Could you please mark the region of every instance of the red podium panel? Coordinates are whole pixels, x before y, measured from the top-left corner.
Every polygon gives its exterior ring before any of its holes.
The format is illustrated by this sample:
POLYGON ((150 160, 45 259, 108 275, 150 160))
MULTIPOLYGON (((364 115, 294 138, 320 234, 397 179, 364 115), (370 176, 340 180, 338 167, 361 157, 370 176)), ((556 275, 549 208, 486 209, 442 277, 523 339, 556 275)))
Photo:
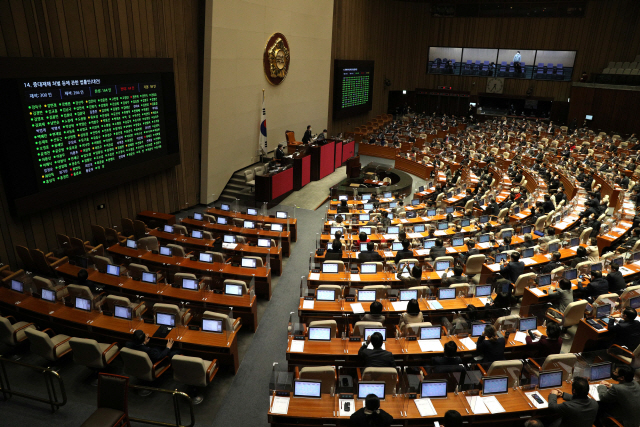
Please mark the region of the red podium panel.
POLYGON ((310 182, 311 162, 311 156, 309 155, 302 158, 302 166, 301 183, 301 187, 303 187, 310 182))
POLYGON ((336 141, 335 144, 335 169, 339 168, 341 166, 342 162, 342 145, 343 145, 341 141, 336 141))
POLYGON ((284 194, 288 192, 293 190, 293 167, 286 170, 277 174, 272 177, 272 189, 271 200, 275 199, 284 194))
POLYGON ((335 152, 335 142, 333 141, 320 147, 320 157, 319 178, 321 179, 325 177, 334 172, 335 168, 334 162, 335 152))
POLYGON ((342 160, 343 163, 347 161, 350 158, 354 156, 355 150, 355 141, 352 141, 347 143, 343 143, 342 160))

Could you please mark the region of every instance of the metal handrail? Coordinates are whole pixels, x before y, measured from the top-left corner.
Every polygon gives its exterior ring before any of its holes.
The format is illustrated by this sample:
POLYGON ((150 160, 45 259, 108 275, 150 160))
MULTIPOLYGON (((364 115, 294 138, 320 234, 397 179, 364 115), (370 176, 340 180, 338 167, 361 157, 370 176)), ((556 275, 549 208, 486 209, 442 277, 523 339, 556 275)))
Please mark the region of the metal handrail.
POLYGON ((59 408, 67 403, 67 398, 62 377, 55 371, 49 368, 42 367, 4 358, 0 354, 0 390, 5 401, 14 396, 18 396, 37 401, 51 405, 52 412, 56 412, 59 408), (44 398, 19 391, 12 390, 7 374, 6 367, 7 363, 18 366, 22 366, 43 374, 49 399, 44 398), (55 384, 54 379, 57 379, 62 400, 58 402, 58 395, 55 384))
POLYGON ((153 392, 158 392, 172 395, 174 407, 174 413, 176 421, 175 424, 133 417, 129 416, 129 420, 145 424, 170 427, 193 427, 195 424, 195 419, 193 402, 189 395, 186 394, 177 390, 169 390, 137 385, 133 385, 129 384, 129 389, 145 390, 149 390, 153 392), (190 416, 191 420, 190 424, 186 425, 181 424, 181 415, 179 405, 179 397, 181 397, 187 401, 189 405, 190 416))

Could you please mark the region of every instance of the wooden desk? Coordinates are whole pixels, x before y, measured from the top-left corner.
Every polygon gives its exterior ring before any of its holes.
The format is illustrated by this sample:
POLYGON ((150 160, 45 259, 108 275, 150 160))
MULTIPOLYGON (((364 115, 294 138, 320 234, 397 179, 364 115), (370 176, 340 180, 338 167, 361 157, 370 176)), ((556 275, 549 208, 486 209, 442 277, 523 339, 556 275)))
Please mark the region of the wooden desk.
POLYGON ((600 254, 602 254, 602 250, 607 247, 613 244, 624 236, 632 227, 632 222, 628 221, 619 221, 614 228, 610 230, 604 235, 598 235, 597 240, 598 249, 600 254))
POLYGON ((262 258, 265 266, 267 262, 265 258, 270 257, 270 263, 273 275, 280 276, 282 273, 282 249, 278 247, 265 248, 246 244, 236 244, 235 249, 214 249, 214 240, 204 239, 198 239, 177 234, 168 233, 155 229, 151 229, 148 234, 157 237, 159 241, 164 242, 178 244, 190 250, 203 251, 217 251, 238 257, 249 256, 256 256, 262 258))
POLYGON ((215 224, 203 221, 186 218, 180 222, 184 225, 194 228, 207 230, 220 236, 227 234, 242 235, 256 242, 258 238, 269 238, 277 240, 281 240, 283 255, 288 257, 290 254, 291 245, 290 241, 291 237, 291 233, 286 231, 280 232, 267 230, 251 229, 247 229, 230 225, 215 224))
POLYGON ((127 265, 132 262, 145 264, 151 266, 156 270, 158 269, 173 273, 181 271, 210 276, 219 275, 226 278, 233 278, 237 277, 249 281, 255 277, 255 284, 256 294, 264 297, 267 299, 271 299, 271 271, 265 267, 260 267, 253 269, 239 267, 235 267, 229 264, 211 263, 205 263, 186 258, 170 257, 134 249, 128 248, 119 244, 115 244, 108 249, 109 252, 117 256, 119 262, 127 265))
POLYGON ((588 324, 584 318, 579 322, 570 351, 572 353, 577 353, 597 347, 597 342, 603 340, 611 339, 611 334, 605 326, 602 330, 597 330, 588 324))
POLYGON ((297 242, 297 218, 290 218, 284 219, 271 216, 257 215, 249 215, 244 213, 227 211, 216 208, 211 208, 206 211, 214 216, 222 216, 230 218, 236 218, 253 221, 272 224, 282 224, 284 228, 288 224, 291 235, 291 242, 297 242))
POLYGON ((358 145, 358 155, 365 155, 375 157, 379 157, 393 160, 396 156, 397 149, 392 146, 382 146, 359 142, 358 145))
POLYGON ((147 210, 137 213, 137 219, 141 220, 150 226, 154 227, 158 225, 151 225, 156 224, 162 225, 166 224, 171 225, 175 224, 175 215, 163 213, 156 212, 147 210))
POLYGON ((427 180, 430 178, 431 174, 434 169, 433 165, 426 165, 412 160, 397 156, 395 159, 395 168, 409 173, 419 177, 420 178, 427 180))
MULTIPOLYGON (((238 296, 225 295, 203 290, 199 291, 193 291, 165 285, 156 285, 131 279, 123 276, 117 277, 100 272, 94 269, 88 269, 88 280, 107 287, 107 293, 114 295, 116 294, 128 297, 132 302, 137 295, 141 295, 143 300, 148 303, 168 303, 177 304, 181 302, 189 302, 189 308, 204 311, 212 308, 227 311, 229 307, 233 307, 234 317, 241 317, 243 324, 255 332, 258 324, 256 296, 250 297, 250 295, 238 296)), ((77 278, 77 275, 81 268, 67 263, 55 268, 58 272, 69 277, 77 278)))
MULTIPOLYGON (((152 336, 157 330, 159 326, 142 322, 138 320, 129 321, 104 315, 96 311, 86 312, 65 306, 61 303, 52 303, 4 288, 0 288, 0 303, 6 311, 11 312, 17 319, 32 321, 42 328, 50 327, 58 333, 63 333, 75 337, 84 337, 96 339, 100 342, 111 342, 116 341, 121 345, 132 338, 132 329, 140 329, 152 336)), ((230 334, 227 341, 227 335, 196 331, 176 327, 164 338, 152 338, 152 345, 164 345, 169 338, 175 340, 174 349, 186 354, 201 357, 208 360, 217 359, 221 364, 230 366, 234 374, 238 371, 239 365, 237 342, 237 336, 239 329, 230 334), (179 332, 182 337, 178 340, 179 332)))

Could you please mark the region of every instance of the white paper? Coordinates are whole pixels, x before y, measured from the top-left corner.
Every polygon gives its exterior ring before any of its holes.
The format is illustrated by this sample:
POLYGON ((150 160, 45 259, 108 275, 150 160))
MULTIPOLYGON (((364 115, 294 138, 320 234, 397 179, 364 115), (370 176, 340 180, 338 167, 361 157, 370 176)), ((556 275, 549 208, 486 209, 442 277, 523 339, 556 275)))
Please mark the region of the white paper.
POLYGON ((440 230, 436 231, 434 233, 435 236, 443 236, 447 235, 446 231, 440 230))
POLYGON ((427 221, 429 221, 429 217, 421 217, 422 220, 426 222, 427 221))
POLYGON ((283 415, 288 413, 288 408, 290 400, 290 397, 274 396, 272 401, 271 412, 273 414, 283 414, 283 415))
POLYGON ((442 309, 444 307, 437 301, 435 301, 431 300, 433 301, 428 301, 428 303, 431 309, 434 310, 442 309))
POLYGON ((309 280, 314 280, 312 281, 319 280, 320 280, 320 274, 318 273, 310 273, 309 276, 309 280))
POLYGON ((290 348, 290 352, 300 352, 300 353, 304 351, 304 347, 305 341, 301 340, 292 340, 290 348))
POLYGON ((457 253, 457 250, 453 247, 447 247, 446 249, 446 253, 450 254, 455 253, 457 253))
POLYGON ((524 344, 526 344, 526 338, 527 334, 525 332, 517 331, 515 334, 515 336, 513 338, 514 341, 520 342, 524 344))
POLYGON ((496 272, 500 270, 501 266, 501 264, 499 263, 495 263, 493 264, 487 265, 487 266, 491 271, 496 272))
POLYGON ((393 258, 394 256, 393 252, 389 251, 384 251, 384 253, 385 257, 389 257, 393 258))
POLYGON ((491 246, 491 242, 486 242, 482 243, 477 243, 476 246, 482 249, 486 249, 490 247, 491 246))
POLYGON ((358 274, 351 274, 350 276, 350 280, 353 281, 360 281, 361 279, 360 280, 360 275, 358 274))
POLYGON ((597 384, 593 384, 589 386, 589 393, 594 400, 599 401, 600 401, 599 394, 597 390, 597 384))
POLYGON ((443 275, 447 272, 443 270, 441 271, 434 271, 435 275, 436 273, 441 280, 443 276, 443 275))
POLYGON ((395 311, 402 311, 402 312, 406 311, 407 307, 409 301, 397 301, 391 303, 394 310, 395 311))
POLYGON ((352 303, 351 305, 350 303, 353 313, 356 314, 361 314, 365 312, 361 303, 352 303))
POLYGON ((525 265, 529 265, 534 264, 537 262, 532 258, 525 258, 521 260, 525 265))
POLYGON ((488 302, 488 297, 478 297, 479 301, 484 305, 486 305, 488 302))
POLYGON ((491 413, 493 414, 505 412, 505 410, 498 400, 497 400, 496 396, 490 396, 486 397, 482 397, 482 400, 491 413))
POLYGON ((398 235, 396 234, 384 234, 383 236, 385 240, 393 240, 397 239, 398 235))
POLYGON ((223 243, 222 246, 224 249, 231 250, 235 250, 236 246, 237 248, 237 243, 223 243))
POLYGON ((417 254, 422 256, 427 255, 430 253, 430 249, 419 249, 415 251, 417 254))
POLYGON ((618 227, 615 227, 611 230, 614 232, 620 233, 624 233, 626 230, 626 229, 618 227))
POLYGON ((420 399, 414 399, 414 402, 419 412, 421 417, 429 416, 433 416, 438 415, 431 401, 431 399, 427 398, 422 398, 420 399))
POLYGON ((314 309, 315 300, 304 300, 303 303, 303 309, 314 309))
POLYGON ((418 239, 423 237, 424 236, 420 233, 407 233, 407 237, 411 239, 418 239))
POLYGON ((354 413, 356 409, 355 406, 355 400, 353 399, 339 399, 339 415, 343 417, 348 416, 349 416, 354 413), (345 403, 349 403, 350 405, 349 411, 345 411, 344 409, 345 403))
POLYGON ((476 347, 476 343, 469 337, 464 338, 459 340, 468 350, 475 350, 477 346, 476 347))
POLYGON ((634 274, 634 271, 625 267, 619 267, 619 271, 624 275, 634 274))
POLYGON ((443 352, 444 350, 443 346, 440 340, 434 339, 430 339, 428 340, 418 340, 418 343, 422 352, 443 352))
POLYGON ((404 223, 408 223, 409 221, 407 219, 403 218, 399 220, 401 221, 399 222, 404 223))
POLYGON ((546 400, 540 393, 536 392, 525 392, 525 394, 529 399, 534 406, 538 409, 546 408, 548 407, 548 403, 546 400), (538 403, 533 397, 533 395, 537 395, 543 402, 542 404, 538 403))
MULTIPOLYGON (((368 343, 367 349, 372 350, 373 350, 373 347, 371 343, 369 345, 368 343)), ((384 341, 381 348, 384 350, 386 350, 386 347, 384 341)))
POLYGON ((478 396, 467 396, 466 398, 471 409, 474 414, 486 414, 490 413, 482 398, 478 396))
POLYGON ((452 198, 447 199, 447 201, 452 202, 454 202, 458 200, 456 197, 452 197, 452 198))
POLYGON ((529 290, 537 296, 543 296, 544 294, 545 293, 541 290, 537 288, 529 288, 529 290))

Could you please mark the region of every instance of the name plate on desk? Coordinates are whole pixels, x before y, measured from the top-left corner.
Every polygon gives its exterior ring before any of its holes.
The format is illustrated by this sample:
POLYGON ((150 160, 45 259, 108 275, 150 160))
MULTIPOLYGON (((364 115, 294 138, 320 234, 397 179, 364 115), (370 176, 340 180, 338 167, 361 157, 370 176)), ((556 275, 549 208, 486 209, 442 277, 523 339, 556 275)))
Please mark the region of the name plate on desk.
POLYGON ((417 340, 417 336, 407 336, 405 339, 408 341, 415 341, 417 340))
POLYGON ((348 302, 355 302, 355 297, 345 297, 345 301, 348 302))
POLYGON ((305 340, 305 336, 303 335, 294 335, 293 339, 296 340, 300 340, 304 341, 305 340))
POLYGON ((308 296, 304 297, 304 300, 309 301, 313 301, 314 299, 315 298, 311 296, 308 296))
POLYGON ((292 392, 286 391, 277 391, 275 392, 276 396, 290 397, 291 393, 292 392))
POLYGON ((360 342, 361 340, 361 338, 359 337, 349 337, 349 341, 352 342, 360 342))

